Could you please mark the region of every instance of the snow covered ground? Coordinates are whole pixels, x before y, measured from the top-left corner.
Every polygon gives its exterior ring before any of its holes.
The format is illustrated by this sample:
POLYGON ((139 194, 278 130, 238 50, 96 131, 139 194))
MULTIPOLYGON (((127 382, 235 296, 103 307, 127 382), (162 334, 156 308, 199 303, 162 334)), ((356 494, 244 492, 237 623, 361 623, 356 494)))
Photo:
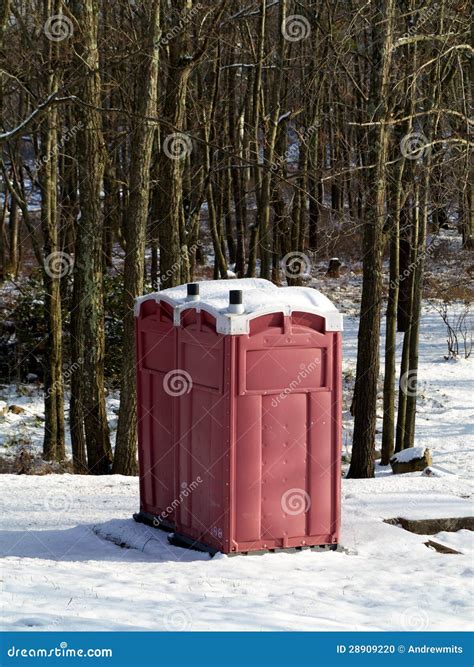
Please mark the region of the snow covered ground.
MULTIPOLYGON (((28 476, 2 475, 0 545, 3 580, 2 626, 10 630, 307 630, 464 630, 472 628, 473 541, 470 530, 431 536, 416 535, 382 521, 393 517, 426 518, 472 515, 473 415, 473 360, 445 361, 445 332, 438 313, 425 308, 421 331, 419 412, 417 416, 417 446, 431 448, 434 469, 441 467, 445 474, 430 477, 417 473, 396 476, 378 465, 375 480, 343 480, 343 509, 342 552, 281 554, 210 558, 203 554, 169 546, 165 534, 134 522, 131 517, 138 507, 138 480, 116 476, 101 478, 66 475, 28 476), (425 546, 430 538, 462 553, 445 555, 425 546)), ((40 398, 35 395, 21 398, 21 404, 33 413, 0 417, 0 437, 4 441, 24 428, 31 436, 35 447, 40 447, 41 423, 34 432, 29 426, 41 416, 40 398)), ((346 319, 344 366, 347 409, 356 355, 357 319, 350 317, 346 319)), ((344 444, 349 454, 352 422, 347 410, 344 415, 344 444)))
MULTIPOLYGON (((348 630, 401 629, 412 630, 469 629, 473 603, 469 585, 473 573, 471 532, 464 531, 431 537, 461 551, 462 555, 440 554, 423 545, 427 538, 384 523, 382 519, 416 510, 416 515, 431 516, 470 512, 470 502, 454 497, 451 479, 414 476, 381 476, 374 481, 350 480, 344 481, 342 552, 279 554, 260 556, 214 557, 169 546, 163 532, 134 523, 130 514, 136 509, 138 488, 136 479, 117 477, 104 479, 69 476, 17 477, 8 475, 3 480, 3 501, 6 510, 1 527, 3 586, 2 627, 11 630, 185 630, 348 630)), ((455 491, 465 493, 468 486, 457 482, 455 491)))
MULTIPOLYGON (((35 455, 41 455, 44 431, 44 397, 42 387, 37 384, 24 384, 20 386, 20 392, 15 384, 0 386, 0 456, 7 461, 14 460, 22 448, 35 455), (14 406, 21 408, 21 412, 12 412, 7 408, 14 406)), ((107 415, 112 444, 115 440, 115 433, 118 422, 119 392, 106 396, 107 415)), ((66 447, 66 455, 70 460, 72 453, 68 416, 66 411, 66 427, 65 431, 66 447)), ((65 402, 67 407, 69 403, 69 396, 66 391, 65 402)))
MULTIPOLYGON (((446 469, 462 479, 471 479, 474 471, 474 461, 472 455, 474 451, 474 354, 467 359, 447 360, 446 330, 439 314, 433 307, 425 305, 421 323, 417 396, 416 439, 415 445, 419 447, 428 447, 433 455, 433 465, 446 469)), ((346 410, 344 414, 343 448, 349 453, 352 440, 352 420, 349 410, 356 364, 358 322, 355 317, 345 318, 343 371, 346 381, 344 396, 346 410)), ((382 383, 379 382, 379 402, 377 430, 380 444, 382 425, 382 383)), ((403 334, 397 334, 397 368, 399 364, 402 348, 403 334)), ((381 370, 383 373, 383 345, 381 345, 381 370)), ((385 327, 383 322, 381 340, 385 338, 385 327)))

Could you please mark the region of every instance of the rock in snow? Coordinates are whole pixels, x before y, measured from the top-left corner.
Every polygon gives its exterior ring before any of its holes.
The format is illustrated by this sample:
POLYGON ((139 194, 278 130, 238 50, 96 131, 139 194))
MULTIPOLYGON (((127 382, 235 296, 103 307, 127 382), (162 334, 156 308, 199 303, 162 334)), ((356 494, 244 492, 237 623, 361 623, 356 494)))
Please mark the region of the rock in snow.
POLYGON ((390 464, 394 474, 399 474, 419 471, 423 471, 427 467, 432 465, 432 457, 429 449, 422 447, 412 447, 401 451, 392 456, 390 460, 390 464))
POLYGON ((23 407, 16 405, 10 405, 8 409, 9 411, 10 412, 14 414, 22 414, 26 412, 26 411, 23 407))

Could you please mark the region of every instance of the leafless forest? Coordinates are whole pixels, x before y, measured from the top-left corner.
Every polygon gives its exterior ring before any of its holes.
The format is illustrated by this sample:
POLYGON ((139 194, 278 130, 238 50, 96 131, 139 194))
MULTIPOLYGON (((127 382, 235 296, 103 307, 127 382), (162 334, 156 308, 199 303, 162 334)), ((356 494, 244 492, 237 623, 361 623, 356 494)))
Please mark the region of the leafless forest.
MULTIPOLYGON (((45 388, 44 460, 65 460, 65 429, 70 429, 75 473, 136 475, 136 413, 133 302, 141 293, 201 279, 261 276, 279 284, 304 285, 322 260, 336 278, 344 261, 359 263, 362 280, 357 366, 352 407, 354 427, 350 477, 372 477, 374 469, 378 382, 383 378, 382 463, 414 442, 419 328, 427 262, 440 261, 440 230, 450 229, 461 238, 464 259, 474 248, 474 229, 470 159, 471 52, 469 4, 463 0, 332 0, 200 0, 113 0, 1 0, 0 32, 1 66, 0 74, 1 152, 0 268, 2 285, 1 380, 15 382, 32 373, 45 388), (112 443, 106 418, 105 391, 115 383, 121 388, 116 442, 112 443), (401 368, 395 368, 396 332, 404 333, 401 368), (381 320, 385 317, 384 364, 380 363, 381 320), (7 285, 20 286, 9 299, 7 285)), ((457 297, 467 299, 469 290, 460 271, 457 297)), ((439 284, 440 299, 455 287, 439 284)))

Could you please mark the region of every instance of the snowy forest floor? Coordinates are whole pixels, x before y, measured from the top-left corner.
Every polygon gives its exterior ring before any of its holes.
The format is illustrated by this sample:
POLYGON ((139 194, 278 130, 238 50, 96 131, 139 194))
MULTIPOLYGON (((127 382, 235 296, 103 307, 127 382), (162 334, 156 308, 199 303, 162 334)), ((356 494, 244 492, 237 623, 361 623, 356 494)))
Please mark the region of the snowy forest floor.
MULTIPOLYGON (((416 445, 430 447, 439 476, 428 477, 419 473, 392 475, 390 469, 377 466, 375 480, 343 480, 341 552, 280 554, 260 556, 214 557, 169 546, 165 533, 133 522, 132 515, 138 508, 138 479, 115 476, 97 478, 71 475, 3 475, 1 546, 3 581, 3 629, 18 630, 309 630, 468 630, 473 600, 469 583, 474 571, 472 533, 465 530, 428 537, 411 533, 383 521, 394 517, 429 518, 472 515, 473 423, 472 382, 473 358, 446 362, 446 331, 439 314, 427 303, 422 317, 416 445), (437 553, 424 544, 430 538, 462 553, 454 554, 437 553)), ((23 406, 27 412, 17 415, 8 412, 0 421, 4 453, 10 439, 24 430, 35 448, 40 448, 42 398, 36 387, 19 396, 14 386, 7 386, 0 398, 23 406)), ((357 322, 353 305, 345 319, 344 348, 344 453, 350 454, 352 420, 348 411, 356 362, 357 322)), ((110 408, 116 407, 116 397, 109 399, 110 408)), ((115 417, 111 409, 111 427, 115 417)))

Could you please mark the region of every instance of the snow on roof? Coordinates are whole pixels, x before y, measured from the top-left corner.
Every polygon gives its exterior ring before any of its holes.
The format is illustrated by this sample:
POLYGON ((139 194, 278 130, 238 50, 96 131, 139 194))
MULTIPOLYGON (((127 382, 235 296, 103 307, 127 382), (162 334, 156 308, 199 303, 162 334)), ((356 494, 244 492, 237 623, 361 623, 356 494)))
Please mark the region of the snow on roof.
MULTIPOLYGON (((228 292, 232 289, 239 289, 246 291, 255 289, 270 290, 277 290, 278 288, 271 282, 265 279, 249 278, 244 279, 220 280, 211 280, 198 282, 201 300, 202 301, 213 298, 224 297, 228 300, 228 292)), ((187 284, 169 288, 153 294, 150 296, 166 297, 166 300, 171 300, 182 303, 186 302, 187 294, 187 284)))
POLYGON ((325 318, 327 331, 342 331, 342 316, 331 301, 319 291, 308 287, 277 287, 269 281, 263 279, 247 278, 242 279, 203 281, 199 283, 199 299, 192 299, 187 296, 187 284, 181 285, 136 298, 135 315, 139 315, 141 303, 150 299, 167 302, 174 310, 174 324, 179 325, 182 311, 191 308, 208 312, 216 318, 216 328, 219 333, 230 334, 242 334, 249 333, 249 320, 274 312, 282 312, 287 315, 297 311, 316 314, 325 318), (229 290, 242 290, 243 313, 229 313, 229 290))

